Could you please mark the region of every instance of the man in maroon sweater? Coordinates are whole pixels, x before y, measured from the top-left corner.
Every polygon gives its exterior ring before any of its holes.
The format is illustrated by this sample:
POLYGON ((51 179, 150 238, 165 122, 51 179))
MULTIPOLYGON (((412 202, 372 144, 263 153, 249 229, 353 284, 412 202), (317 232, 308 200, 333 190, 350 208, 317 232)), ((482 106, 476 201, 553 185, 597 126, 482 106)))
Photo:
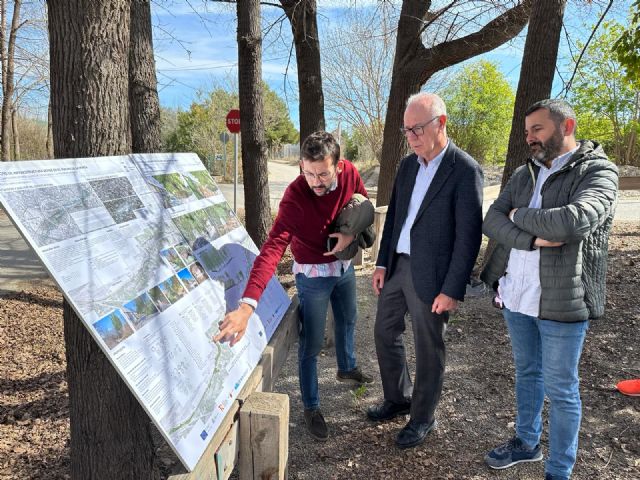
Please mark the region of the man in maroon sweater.
POLYGON ((231 347, 241 339, 247 327, 248 320, 289 244, 294 258, 293 268, 299 300, 300 327, 298 356, 300 389, 305 410, 304 417, 309 432, 316 440, 325 441, 328 437, 328 429, 319 407, 317 368, 317 357, 323 345, 325 324, 329 300, 331 304, 335 320, 335 340, 337 363, 337 380, 357 384, 372 382, 371 377, 363 374, 357 366, 354 351, 354 329, 357 316, 355 276, 350 260, 338 260, 334 254, 341 251, 354 240, 354 236, 330 232, 332 224, 355 193, 368 196, 357 169, 349 161, 340 159, 340 147, 332 135, 326 132, 315 132, 305 139, 301 147, 301 175, 288 186, 280 203, 279 212, 267 239, 253 265, 248 282, 238 309, 226 314, 215 341, 230 341, 231 347), (332 250, 327 252, 328 237, 338 240, 332 250))

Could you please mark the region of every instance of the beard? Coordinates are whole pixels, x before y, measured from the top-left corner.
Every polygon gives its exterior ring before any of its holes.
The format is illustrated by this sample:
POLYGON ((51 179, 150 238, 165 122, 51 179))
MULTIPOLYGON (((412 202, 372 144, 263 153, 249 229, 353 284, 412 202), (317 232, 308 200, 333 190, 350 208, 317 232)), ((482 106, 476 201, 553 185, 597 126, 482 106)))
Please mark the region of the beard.
POLYGON ((313 192, 318 196, 322 196, 326 195, 327 192, 328 194, 328 187, 323 185, 324 186, 312 187, 313 192))
POLYGON ((318 196, 323 196, 327 194, 331 191, 335 189, 337 185, 337 178, 334 178, 330 184, 329 185, 325 185, 311 186, 310 187, 317 197, 318 196))
POLYGON ((559 128, 556 128, 552 136, 545 142, 532 142, 529 146, 532 156, 535 159, 542 162, 549 162, 556 158, 561 150, 563 145, 563 135, 559 128))

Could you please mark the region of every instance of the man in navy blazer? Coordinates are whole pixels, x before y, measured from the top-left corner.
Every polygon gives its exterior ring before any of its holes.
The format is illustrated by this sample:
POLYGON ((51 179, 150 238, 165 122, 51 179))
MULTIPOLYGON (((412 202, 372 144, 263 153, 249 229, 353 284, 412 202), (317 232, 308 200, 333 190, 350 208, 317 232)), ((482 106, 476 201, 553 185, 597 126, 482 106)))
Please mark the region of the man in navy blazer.
POLYGON ((404 125, 401 129, 414 153, 404 158, 400 163, 388 209, 373 279, 373 289, 379 296, 374 335, 385 401, 368 409, 367 414, 371 420, 381 421, 410 413, 410 420, 397 436, 396 443, 399 448, 410 448, 422 443, 435 424, 434 413, 441 394, 445 364, 444 334, 449 314, 463 298, 481 242, 483 174, 477 162, 448 139, 446 131, 447 114, 444 102, 436 94, 420 93, 409 98, 404 115, 404 125), (408 370, 403 339, 406 312, 410 314, 414 336, 416 361, 415 378, 413 384, 408 370))

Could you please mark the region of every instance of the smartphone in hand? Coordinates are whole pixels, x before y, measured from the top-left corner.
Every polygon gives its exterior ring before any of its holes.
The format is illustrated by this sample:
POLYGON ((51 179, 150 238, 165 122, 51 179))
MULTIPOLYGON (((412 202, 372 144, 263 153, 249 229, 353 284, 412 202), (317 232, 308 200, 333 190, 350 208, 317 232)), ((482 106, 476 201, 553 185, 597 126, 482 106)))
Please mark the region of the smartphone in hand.
POLYGON ((333 237, 328 237, 327 240, 327 252, 328 252, 332 251, 335 247, 338 241, 338 239, 333 237))

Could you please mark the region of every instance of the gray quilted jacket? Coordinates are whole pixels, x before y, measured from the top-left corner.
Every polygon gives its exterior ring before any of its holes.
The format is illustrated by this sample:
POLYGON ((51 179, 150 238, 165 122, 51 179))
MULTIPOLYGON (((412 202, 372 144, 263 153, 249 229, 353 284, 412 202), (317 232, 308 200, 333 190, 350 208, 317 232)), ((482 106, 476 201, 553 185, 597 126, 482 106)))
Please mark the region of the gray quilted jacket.
POLYGON ((551 241, 565 242, 564 246, 540 248, 540 273, 541 293, 539 318, 568 322, 598 318, 604 314, 606 276, 609 232, 612 224, 617 199, 618 177, 617 167, 609 161, 600 145, 591 141, 580 141, 578 150, 563 167, 548 178, 542 189, 542 209, 528 208, 540 167, 530 160, 517 169, 486 215, 483 226, 483 233, 498 242, 481 275, 482 280, 495 289, 499 278, 504 275, 511 249, 531 250, 536 237, 551 241), (508 217, 512 208, 518 208, 512 222, 508 217))
POLYGON ((334 231, 350 235, 354 235, 355 239, 343 250, 334 254, 338 259, 347 260, 356 256, 359 248, 368 248, 372 246, 375 240, 375 233, 372 226, 374 219, 374 208, 370 200, 361 194, 355 193, 351 199, 342 210, 335 222, 334 231))

